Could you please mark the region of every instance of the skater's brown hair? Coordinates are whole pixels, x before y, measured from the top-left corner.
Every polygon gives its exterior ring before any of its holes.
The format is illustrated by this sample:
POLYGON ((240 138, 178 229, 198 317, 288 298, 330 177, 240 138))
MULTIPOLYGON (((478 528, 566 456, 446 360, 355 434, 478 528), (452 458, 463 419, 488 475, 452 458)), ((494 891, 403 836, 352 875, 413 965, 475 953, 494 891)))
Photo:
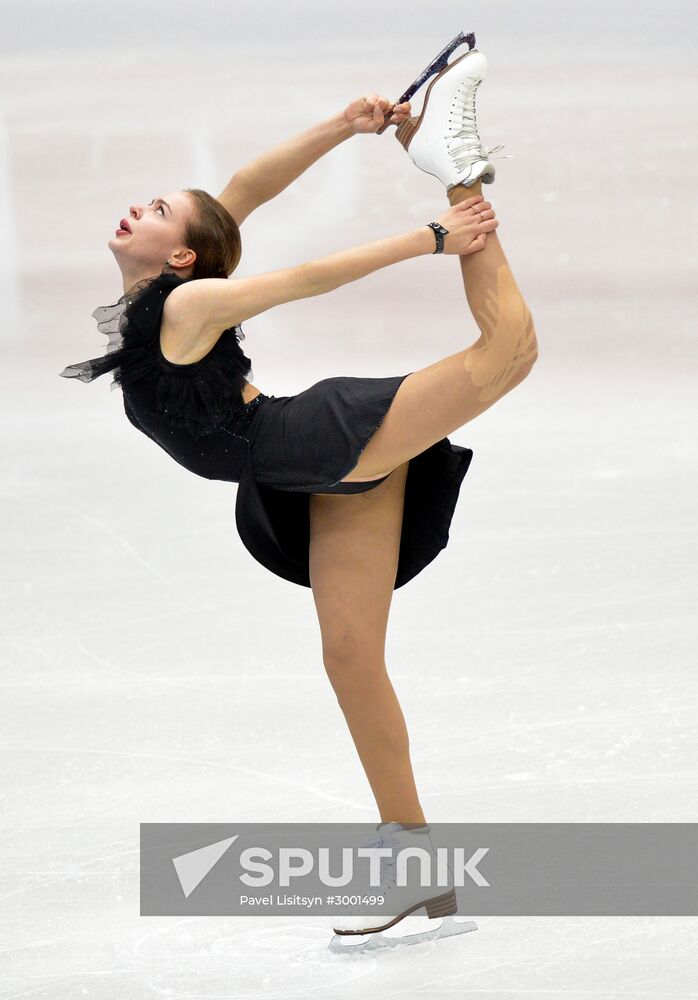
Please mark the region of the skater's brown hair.
POLYGON ((242 247, 239 228, 235 220, 223 205, 205 190, 184 188, 194 201, 195 209, 186 225, 183 239, 186 245, 196 252, 196 257, 192 279, 213 277, 226 278, 237 267, 241 257, 242 247))

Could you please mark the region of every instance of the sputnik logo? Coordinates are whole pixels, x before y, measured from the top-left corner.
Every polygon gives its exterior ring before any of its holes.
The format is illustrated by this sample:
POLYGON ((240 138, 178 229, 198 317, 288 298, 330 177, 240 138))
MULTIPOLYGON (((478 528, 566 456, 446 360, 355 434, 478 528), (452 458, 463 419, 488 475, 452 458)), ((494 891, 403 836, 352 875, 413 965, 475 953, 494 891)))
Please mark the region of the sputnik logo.
POLYGON ((172 859, 184 896, 187 898, 219 861, 239 835, 234 836, 205 846, 172 859))

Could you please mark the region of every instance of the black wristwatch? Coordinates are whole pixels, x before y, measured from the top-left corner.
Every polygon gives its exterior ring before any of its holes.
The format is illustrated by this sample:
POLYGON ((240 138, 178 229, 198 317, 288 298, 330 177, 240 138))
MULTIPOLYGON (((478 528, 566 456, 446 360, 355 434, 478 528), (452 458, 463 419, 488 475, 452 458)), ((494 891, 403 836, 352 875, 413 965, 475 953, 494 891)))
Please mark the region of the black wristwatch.
POLYGON ((448 230, 437 222, 432 222, 427 225, 434 230, 436 241, 436 248, 432 253, 442 253, 444 248, 444 236, 450 232, 448 230))

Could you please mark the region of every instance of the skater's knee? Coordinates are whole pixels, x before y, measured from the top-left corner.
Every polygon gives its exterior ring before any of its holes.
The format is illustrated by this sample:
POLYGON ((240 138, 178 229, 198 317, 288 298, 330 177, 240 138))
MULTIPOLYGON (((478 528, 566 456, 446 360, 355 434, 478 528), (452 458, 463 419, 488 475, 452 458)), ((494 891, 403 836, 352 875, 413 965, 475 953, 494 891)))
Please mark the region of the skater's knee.
POLYGON ((369 646, 364 639, 344 636, 323 648, 323 661, 327 675, 335 691, 340 698, 364 697, 372 684, 383 681, 386 675, 386 667, 383 649, 369 646))

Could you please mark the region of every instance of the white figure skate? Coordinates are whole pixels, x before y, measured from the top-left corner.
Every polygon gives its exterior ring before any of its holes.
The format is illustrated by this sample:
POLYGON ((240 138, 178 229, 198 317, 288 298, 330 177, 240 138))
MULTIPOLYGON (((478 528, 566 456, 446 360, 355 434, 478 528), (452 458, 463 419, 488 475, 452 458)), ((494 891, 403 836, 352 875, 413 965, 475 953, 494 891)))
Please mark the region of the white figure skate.
MULTIPOLYGON (((478 133, 475 104, 477 90, 486 75, 487 61, 483 53, 474 47, 474 36, 460 33, 427 68, 405 93, 410 96, 438 69, 438 73, 428 87, 420 115, 406 119, 397 127, 396 136, 418 168, 438 178, 448 191, 458 184, 469 186, 479 179, 484 183, 493 183, 496 169, 491 160, 495 158, 512 158, 510 154, 495 157, 504 144, 484 149, 478 133), (469 51, 449 63, 446 57, 463 42, 469 42, 469 51)), ((387 128, 389 121, 379 131, 378 135, 387 128)), ((396 104, 407 100, 404 94, 396 104)))
MULTIPOLYGON (((362 915, 360 907, 355 907, 333 921, 334 935, 328 947, 333 953, 352 954, 425 942, 478 929, 475 921, 458 921, 453 916, 457 911, 455 891, 452 885, 452 874, 449 867, 451 885, 447 887, 415 887, 405 901, 405 889, 401 888, 399 910, 390 914, 362 915), (427 917, 413 915, 424 909, 427 917)), ((429 826, 405 830, 399 822, 389 822, 377 826, 377 836, 363 843, 363 847, 382 847, 392 849, 392 856, 381 861, 381 885, 371 892, 389 898, 395 895, 397 876, 397 854, 403 847, 420 847, 430 854, 433 871, 436 871, 436 851, 431 840, 429 826)))

